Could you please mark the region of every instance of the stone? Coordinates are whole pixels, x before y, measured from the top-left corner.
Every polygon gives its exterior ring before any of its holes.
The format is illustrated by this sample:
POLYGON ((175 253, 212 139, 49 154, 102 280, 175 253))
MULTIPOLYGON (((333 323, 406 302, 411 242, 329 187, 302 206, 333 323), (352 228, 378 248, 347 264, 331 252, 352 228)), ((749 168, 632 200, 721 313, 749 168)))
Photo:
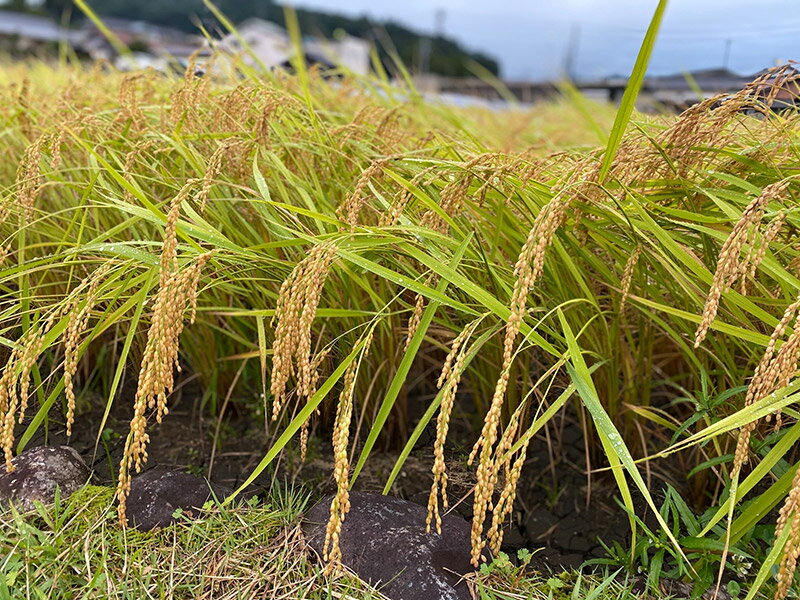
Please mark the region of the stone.
POLYGON ((129 524, 137 529, 145 531, 168 526, 179 520, 174 516, 175 510, 180 509, 190 517, 199 515, 204 504, 215 497, 221 500, 231 493, 229 489, 211 484, 202 478, 178 471, 172 471, 160 468, 154 468, 132 478, 130 492, 126 502, 126 514, 129 524))
MULTIPOLYGON (((379 588, 382 593, 392 600, 473 600, 468 585, 461 577, 475 570, 470 561, 470 525, 460 517, 452 514, 443 516, 441 535, 433 531, 429 534, 425 531, 427 508, 417 504, 396 498, 377 494, 352 492, 350 496, 351 507, 342 526, 340 541, 342 563, 362 579, 379 588)), ((327 496, 305 514, 302 528, 307 541, 312 549, 321 557, 332 496, 327 496)))
POLYGON ((39 446, 24 451, 11 460, 16 470, 8 472, 4 462, 0 463, 0 507, 10 503, 25 511, 33 509, 36 501, 48 504, 53 502, 58 487, 61 499, 65 499, 88 482, 92 474, 78 453, 72 448, 65 446, 39 446))

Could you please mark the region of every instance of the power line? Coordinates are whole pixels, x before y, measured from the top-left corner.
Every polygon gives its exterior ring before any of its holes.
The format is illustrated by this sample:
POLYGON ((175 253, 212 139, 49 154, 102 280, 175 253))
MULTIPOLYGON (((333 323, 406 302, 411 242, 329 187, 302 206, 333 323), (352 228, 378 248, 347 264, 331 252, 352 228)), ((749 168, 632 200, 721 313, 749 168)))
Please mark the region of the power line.
MULTIPOLYGON (((700 35, 694 36, 677 33, 667 33, 659 34, 658 40, 663 42, 700 43, 718 44, 720 40, 757 36, 772 38, 795 37, 800 36, 800 29, 778 32, 772 31, 768 32, 754 31, 723 32, 713 35, 700 35)), ((509 38, 530 39, 530 32, 522 32, 516 33, 508 31, 484 31, 471 33, 470 38, 509 38)), ((641 41, 645 31, 637 31, 631 30, 623 32, 614 32, 615 36, 624 36, 632 42, 637 40, 641 41)), ((592 37, 588 34, 603 34, 604 30, 591 29, 584 37, 592 37)), ((553 35, 555 39, 561 35, 553 35)))

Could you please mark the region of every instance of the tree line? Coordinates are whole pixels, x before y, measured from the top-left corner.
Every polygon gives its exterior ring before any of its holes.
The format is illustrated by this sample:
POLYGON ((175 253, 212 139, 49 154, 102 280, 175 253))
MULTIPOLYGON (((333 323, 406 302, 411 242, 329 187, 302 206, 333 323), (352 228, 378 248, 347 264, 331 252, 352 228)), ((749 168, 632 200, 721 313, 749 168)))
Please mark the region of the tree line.
MULTIPOLYGON (((318 35, 330 38, 341 32, 373 41, 383 63, 391 68, 390 52, 396 52, 403 64, 417 70, 422 62, 426 62, 428 72, 446 76, 469 76, 473 74, 472 63, 477 63, 493 74, 499 74, 499 66, 496 60, 484 53, 471 51, 449 37, 423 35, 393 21, 378 22, 364 16, 354 18, 306 9, 296 9, 297 18, 303 34, 318 35)), ((145 21, 189 32, 197 32, 199 23, 211 31, 219 31, 220 26, 201 0, 89 0, 93 10, 101 16, 114 17, 145 21)), ((216 0, 215 5, 234 23, 239 23, 248 18, 257 17, 285 26, 284 6, 271 0, 259 0, 252 2, 237 0, 216 0)), ((79 19, 80 11, 71 0, 45 0, 42 8, 59 21, 65 13, 79 19)), ((10 0, 15 7, 24 6, 25 0, 10 0)))

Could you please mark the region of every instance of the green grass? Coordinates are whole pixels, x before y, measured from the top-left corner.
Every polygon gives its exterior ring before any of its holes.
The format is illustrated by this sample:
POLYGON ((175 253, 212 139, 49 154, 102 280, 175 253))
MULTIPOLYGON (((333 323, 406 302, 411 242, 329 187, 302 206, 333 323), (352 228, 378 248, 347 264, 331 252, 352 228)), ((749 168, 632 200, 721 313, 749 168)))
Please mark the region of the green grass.
MULTIPOLYGON (((0 597, 4 600, 96 598, 140 600, 146 598, 243 600, 285 597, 297 599, 349 598, 353 600, 381 600, 381 593, 350 574, 325 575, 319 563, 306 551, 297 520, 308 499, 302 492, 290 490, 271 495, 261 503, 256 501, 231 509, 212 504, 200 519, 185 518, 174 525, 155 532, 122 531, 117 525, 110 488, 87 486, 64 501, 23 514, 11 510, 0 515, 0 597)), ((485 568, 474 580, 474 588, 482 600, 548 599, 599 600, 633 598, 622 581, 570 572, 552 575, 538 575, 502 559, 485 568)))
POLYGON ((2 516, 2 533, 0 537, 0 598, 131 598, 210 598, 239 599, 288 595, 299 598, 327 598, 339 595, 361 598, 380 598, 363 583, 352 577, 327 578, 305 551, 296 520, 307 499, 294 492, 270 499, 270 504, 224 509, 211 507, 202 519, 185 521, 153 533, 119 529, 112 503, 112 489, 87 486, 62 503, 26 515, 7 513, 2 516))

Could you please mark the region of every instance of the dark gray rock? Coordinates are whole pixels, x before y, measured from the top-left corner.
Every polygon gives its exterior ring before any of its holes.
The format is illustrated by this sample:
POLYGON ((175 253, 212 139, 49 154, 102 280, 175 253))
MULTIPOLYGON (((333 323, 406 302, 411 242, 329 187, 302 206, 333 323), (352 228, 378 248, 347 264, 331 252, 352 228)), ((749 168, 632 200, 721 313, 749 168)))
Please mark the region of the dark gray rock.
POLYGON ((72 448, 65 446, 46 447, 42 446, 26 450, 12 460, 15 470, 8 473, 4 460, 0 465, 0 507, 11 503, 18 508, 25 510, 33 509, 35 500, 47 504, 54 501, 56 488, 60 488, 60 495, 63 500, 87 483, 90 477, 90 471, 78 453, 72 448))
MULTIPOLYGON (((470 561, 470 525, 460 517, 452 514, 442 517, 442 535, 433 532, 426 534, 425 527, 427 509, 423 506, 396 498, 374 494, 354 492, 350 494, 351 508, 343 524, 340 539, 342 562, 362 579, 380 588, 381 592, 393 600, 473 600, 467 584, 461 577, 475 570, 470 561)), ((303 531, 310 546, 321 556, 332 496, 326 496, 304 516, 303 531)))
POLYGON ((159 527, 166 527, 177 520, 173 515, 178 508, 189 516, 195 516, 199 514, 204 504, 215 496, 220 500, 230 494, 229 490, 221 486, 210 484, 204 479, 181 472, 155 468, 132 478, 130 493, 126 502, 126 516, 132 526, 145 532, 159 527))

